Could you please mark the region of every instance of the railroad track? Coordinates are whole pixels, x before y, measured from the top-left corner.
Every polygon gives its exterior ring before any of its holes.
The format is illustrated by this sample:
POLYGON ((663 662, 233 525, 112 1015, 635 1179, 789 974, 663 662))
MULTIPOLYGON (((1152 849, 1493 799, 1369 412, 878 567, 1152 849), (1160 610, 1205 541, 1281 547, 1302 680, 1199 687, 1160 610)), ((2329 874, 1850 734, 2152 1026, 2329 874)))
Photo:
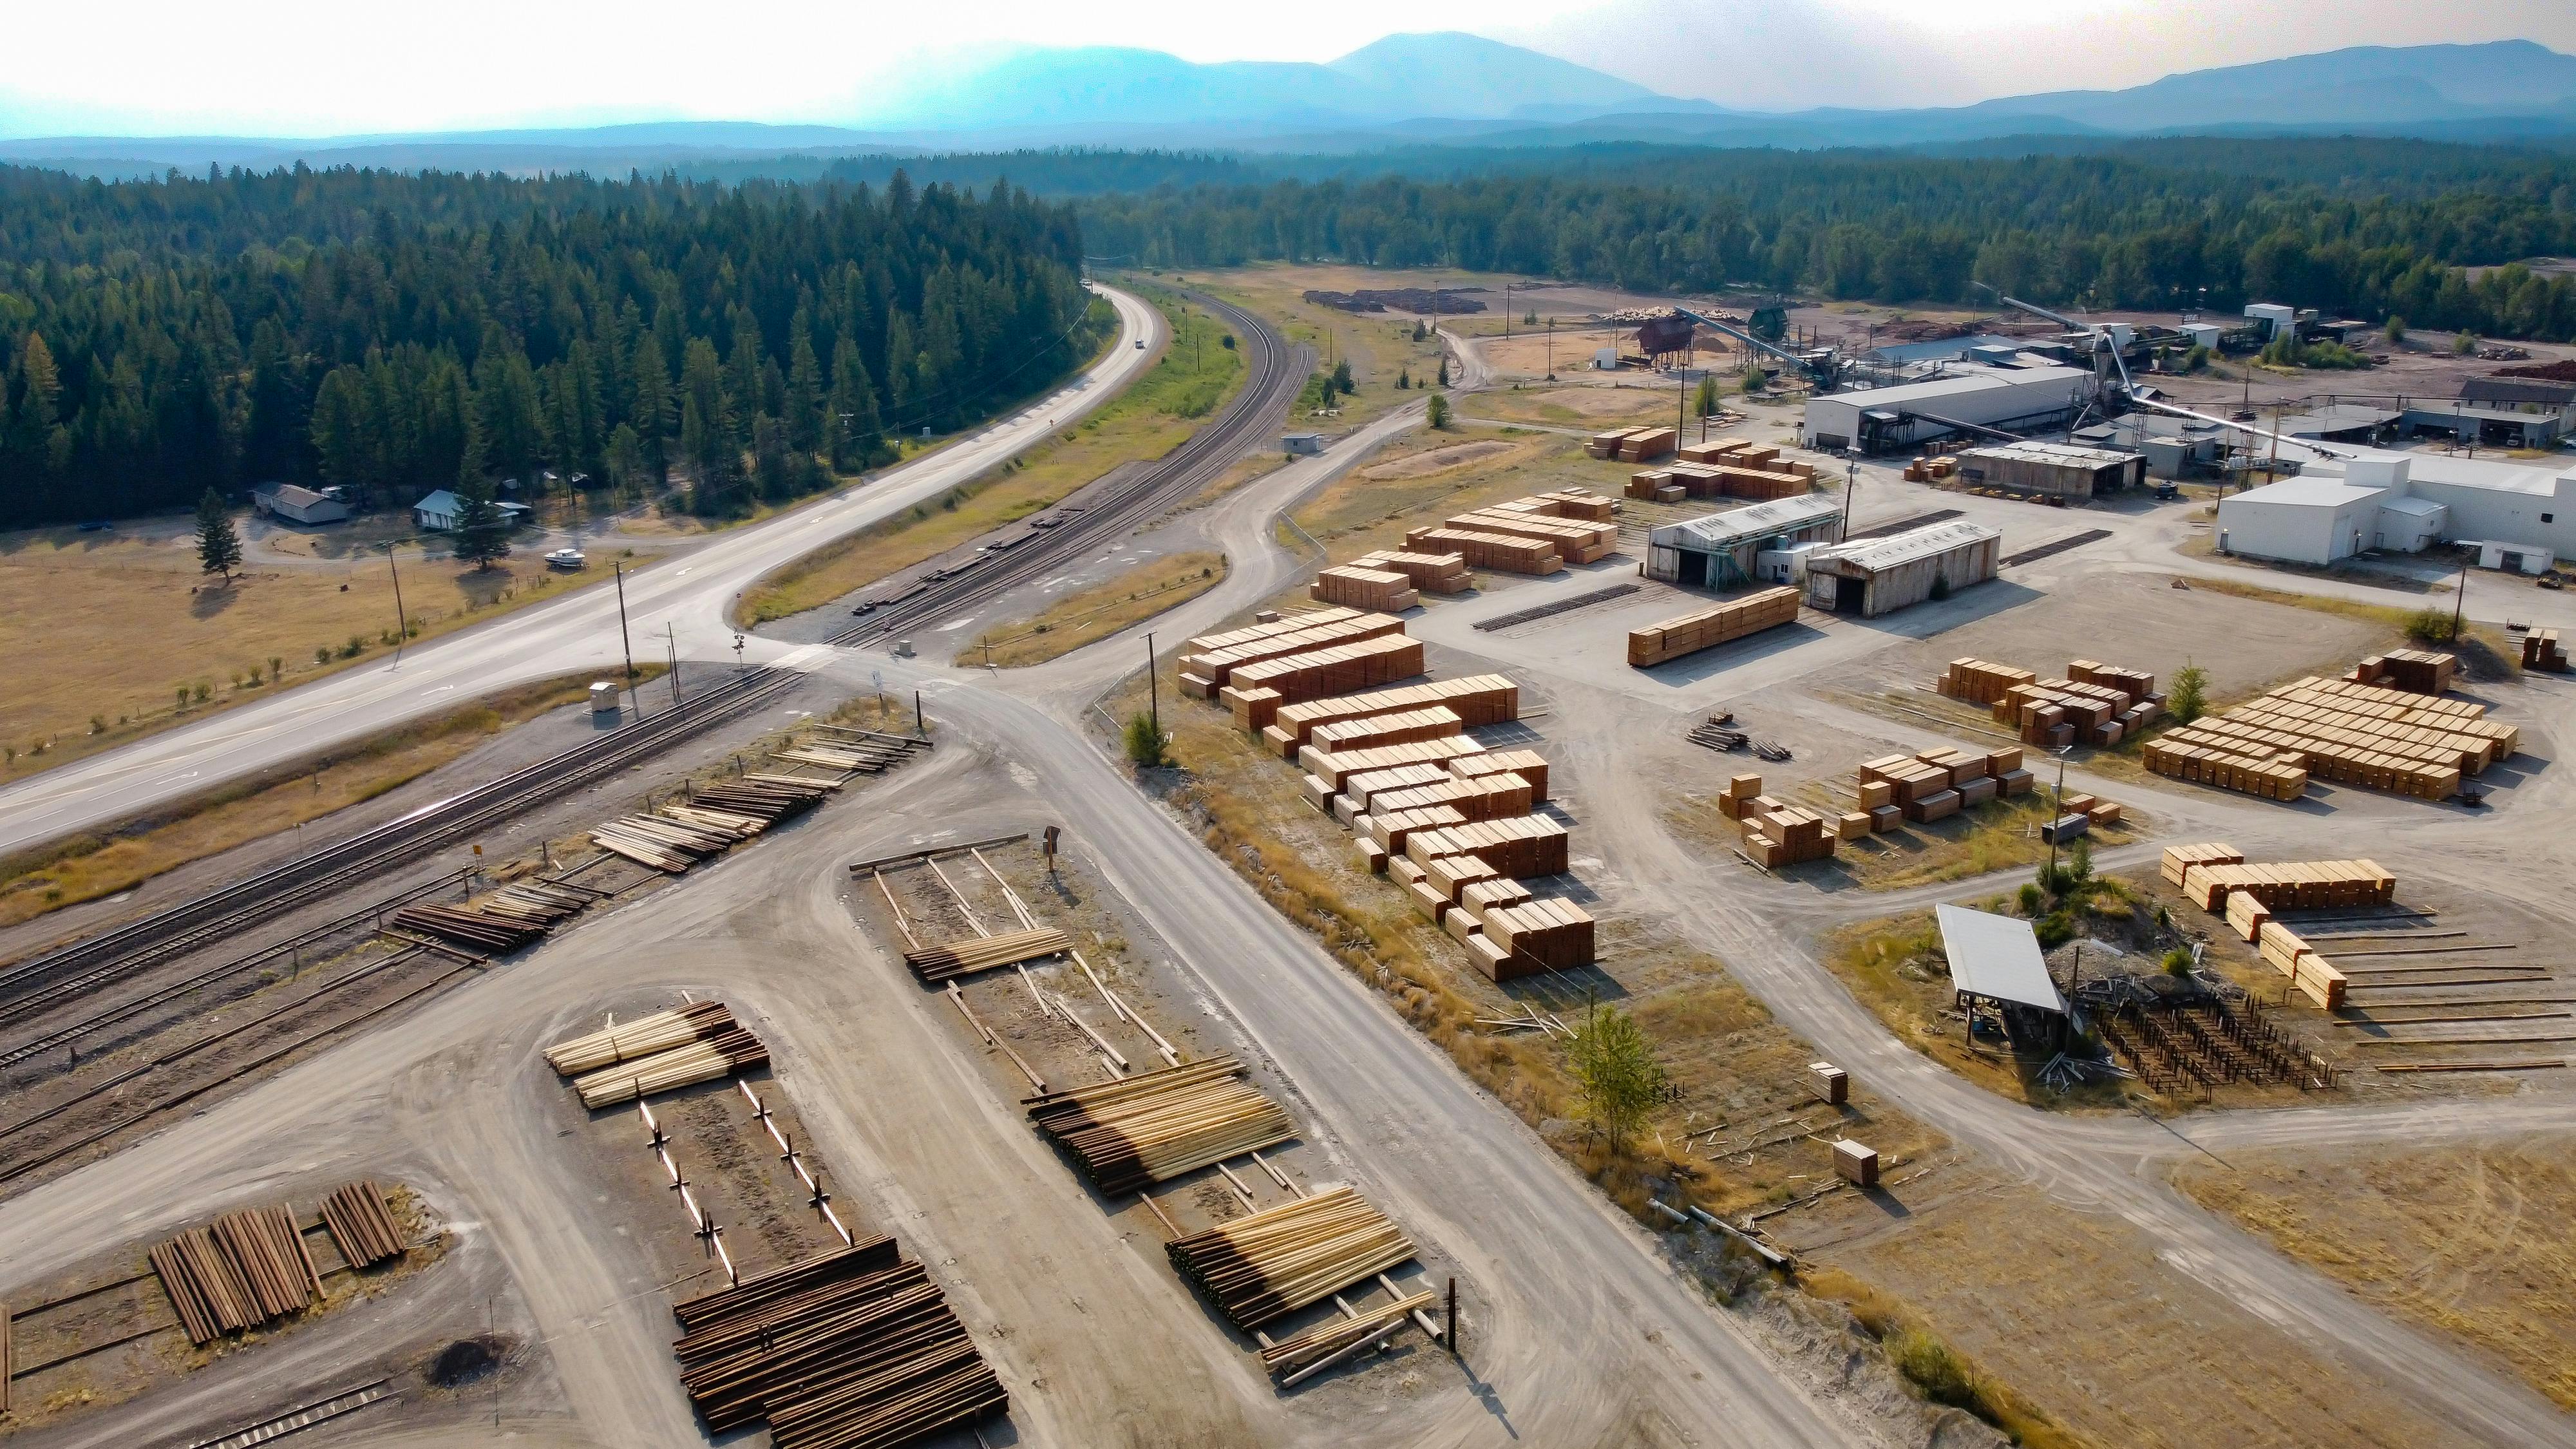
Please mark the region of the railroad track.
POLYGON ((754 669, 686 698, 676 706, 347 839, 100 934, 0 967, 0 1028, 25 1020, 64 1002, 244 930, 296 907, 433 851, 500 820, 600 779, 693 733, 737 715, 793 685, 801 676, 789 671, 754 669))
POLYGON ((1210 297, 1191 293, 1193 299, 1223 317, 1248 347, 1249 376, 1234 400, 1206 426, 1070 520, 1006 554, 991 555, 948 578, 932 582, 880 607, 861 623, 825 641, 843 647, 872 643, 986 602, 1016 586, 1059 569, 1097 543, 1118 536, 1161 511, 1187 500, 1213 481, 1281 417, 1303 387, 1313 359, 1308 348, 1292 346, 1258 316, 1210 297))

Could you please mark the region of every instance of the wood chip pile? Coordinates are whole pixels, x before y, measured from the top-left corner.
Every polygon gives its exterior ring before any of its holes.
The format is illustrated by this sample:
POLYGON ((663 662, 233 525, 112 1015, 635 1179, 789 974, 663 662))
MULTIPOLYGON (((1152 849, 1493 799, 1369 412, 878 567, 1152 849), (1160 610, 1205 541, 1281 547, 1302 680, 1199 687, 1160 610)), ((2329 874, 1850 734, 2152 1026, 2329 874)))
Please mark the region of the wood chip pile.
POLYGON ((1418 1251, 1412 1240, 1352 1188, 1340 1187, 1176 1239, 1165 1248, 1179 1274, 1198 1287, 1236 1327, 1247 1332, 1410 1261, 1418 1251))
POLYGON ((905 952, 905 965, 924 981, 935 984, 1066 952, 1070 947, 1069 937, 1059 928, 1042 928, 963 939, 905 952))
POLYGON ((148 1257, 185 1331, 194 1344, 203 1345, 222 1335, 258 1327, 304 1308, 324 1290, 290 1209, 278 1205, 241 1210, 218 1218, 209 1226, 187 1230, 149 1249, 148 1257))
POLYGON ((1633 667, 1650 667, 1797 620, 1802 598, 1799 589, 1775 586, 1630 631, 1627 637, 1627 662, 1633 667))
POLYGON ((688 1334, 673 1345, 684 1389, 712 1435, 723 1435, 765 1420, 776 1449, 890 1449, 1007 1411, 1008 1394, 920 1263, 896 1260, 892 1240, 880 1238, 755 1279, 674 1308, 688 1334))
POLYGON ((2279 799, 2298 799, 2310 776, 2430 799, 2448 798, 2468 778, 2519 750, 2519 729, 2485 719, 2484 705, 2308 676, 2215 717, 2168 731, 2147 745, 2144 762, 2157 773, 2279 799))
POLYGON ((345 1261, 355 1268, 365 1268, 403 1255, 407 1245, 377 1183, 364 1180, 342 1186, 323 1201, 319 1214, 345 1261))
POLYGON ((1229 1055, 1106 1082, 1024 1099, 1030 1119, 1045 1134, 1075 1155, 1103 1195, 1122 1196, 1223 1160, 1290 1140, 1295 1131, 1285 1112, 1243 1078, 1244 1065, 1229 1055))
POLYGON ((550 1066, 561 1075, 578 1075, 624 1061, 650 1056, 688 1043, 725 1034, 738 1026, 728 1007, 718 1001, 703 1001, 641 1016, 632 1021, 555 1043, 544 1052, 550 1066))

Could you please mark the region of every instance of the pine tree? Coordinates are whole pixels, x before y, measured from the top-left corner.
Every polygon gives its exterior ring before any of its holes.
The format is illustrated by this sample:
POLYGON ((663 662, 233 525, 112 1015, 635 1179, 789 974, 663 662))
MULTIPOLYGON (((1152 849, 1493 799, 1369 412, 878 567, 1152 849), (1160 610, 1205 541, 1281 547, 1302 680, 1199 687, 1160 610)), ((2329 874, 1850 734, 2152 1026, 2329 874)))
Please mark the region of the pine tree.
POLYGON ((1718 388, 1714 374, 1702 374, 1694 399, 1695 414, 1703 419, 1715 416, 1720 409, 1718 388))
POLYGON ((494 500, 493 484, 486 478, 478 475, 459 490, 462 505, 453 551, 457 559, 476 564, 479 571, 488 571, 493 562, 510 554, 509 522, 494 500))
POLYGON ((1356 389, 1347 360, 1339 360, 1332 371, 1332 383, 1335 391, 1345 395, 1355 394, 1356 389))
POLYGON ((806 331, 799 328, 791 348, 791 365, 787 380, 783 420, 787 425, 789 442, 797 451, 811 453, 821 448, 824 437, 824 391, 820 363, 806 331))
POLYGON ((1450 406, 1445 396, 1436 392, 1429 398, 1426 414, 1426 420, 1431 428, 1437 430, 1445 429, 1449 424, 1451 413, 1450 406))
POLYGON ((1623 1147, 1663 1093, 1667 1077, 1640 1028, 1624 1011, 1592 1004, 1567 1053, 1587 1115, 1616 1151, 1623 1147))
POLYGON ((235 523, 225 502, 216 490, 209 488, 202 497, 197 508, 197 549, 203 573, 221 573, 227 585, 231 580, 233 571, 243 560, 243 548, 235 523))
POLYGON ((1437 380, 1437 386, 1444 389, 1450 386, 1451 380, 1448 359, 1444 351, 1439 361, 1437 380))
POLYGON ((845 471, 864 468, 883 443, 882 428, 874 387, 854 341, 844 334, 835 345, 828 426, 833 465, 845 471))

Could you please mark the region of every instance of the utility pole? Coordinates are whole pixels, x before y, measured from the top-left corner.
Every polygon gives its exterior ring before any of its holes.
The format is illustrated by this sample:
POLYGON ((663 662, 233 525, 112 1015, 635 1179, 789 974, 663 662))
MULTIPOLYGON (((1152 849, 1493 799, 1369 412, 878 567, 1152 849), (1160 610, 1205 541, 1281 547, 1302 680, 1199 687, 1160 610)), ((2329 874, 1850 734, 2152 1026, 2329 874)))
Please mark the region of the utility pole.
POLYGON ((408 633, 407 618, 400 591, 398 568, 395 563, 395 544, 389 542, 385 546, 397 604, 397 637, 394 663, 398 666, 408 633))
POLYGON ((1553 331, 1556 318, 1551 314, 1547 319, 1547 357, 1545 381, 1556 381, 1556 376, 1553 370, 1552 351, 1553 331))
POLYGON ((1857 486, 1858 458, 1852 458, 1847 461, 1847 482, 1842 521, 1837 538, 1838 542, 1848 537, 1853 499, 1857 486))
POLYGON ((613 563, 620 617, 621 641, 624 649, 626 677, 631 704, 639 720, 642 716, 640 698, 636 693, 636 672, 632 659, 631 636, 628 624, 622 579, 622 562, 613 563))
POLYGON ((681 704, 681 698, 679 671, 676 655, 676 640, 670 623, 666 620, 666 642, 668 650, 669 672, 669 680, 675 709, 681 704))
POLYGON ((2464 560, 2461 571, 2460 581, 2455 596, 2455 609, 2451 641, 2455 648, 2459 639, 2463 621, 2466 582, 2469 575, 2469 562, 2464 560))
POLYGON ((2066 758, 2074 746, 2070 745, 2057 752, 2059 767, 2050 821, 2047 830, 2049 836, 2050 854, 2047 875, 2048 889, 2052 898, 2056 893, 2057 869, 2057 844, 2055 822, 2062 815, 2064 794, 2063 786, 2066 758))
POLYGON ((1147 671, 1149 683, 1149 703, 1152 726, 1158 743, 1162 738, 1159 716, 1158 681, 1156 677, 1155 660, 1154 633, 1148 632, 1148 654, 1147 671))
POLYGON ((1505 331, 1504 335, 1506 340, 1510 339, 1513 316, 1511 297, 1513 286, 1507 282, 1506 287, 1506 305, 1504 311, 1505 331))

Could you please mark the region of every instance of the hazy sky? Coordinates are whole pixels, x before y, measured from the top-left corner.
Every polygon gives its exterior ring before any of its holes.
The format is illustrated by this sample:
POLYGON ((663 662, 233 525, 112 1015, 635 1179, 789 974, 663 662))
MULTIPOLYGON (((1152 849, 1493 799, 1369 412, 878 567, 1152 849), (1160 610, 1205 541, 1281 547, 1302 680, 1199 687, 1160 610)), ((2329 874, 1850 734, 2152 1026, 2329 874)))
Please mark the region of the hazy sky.
POLYGON ((1655 0, 1501 0, 1410 15, 1364 0, 1299 0, 1285 7, 1178 0, 1114 0, 1106 5, 1000 0, 951 7, 821 0, 737 0, 727 7, 657 0, 450 0, 431 6, 313 0, 96 0, 14 7, 0 52, 0 135, 209 132, 302 135, 680 118, 852 122, 864 117, 873 78, 923 52, 1001 44, 1121 44, 1168 50, 1191 59, 1328 59, 1391 31, 1466 28, 1580 61, 1670 93, 1751 108, 1949 104, 2026 91, 2135 85, 2169 72, 2351 45, 2528 38, 2576 52, 2576 3, 2566 0, 1655 0))

